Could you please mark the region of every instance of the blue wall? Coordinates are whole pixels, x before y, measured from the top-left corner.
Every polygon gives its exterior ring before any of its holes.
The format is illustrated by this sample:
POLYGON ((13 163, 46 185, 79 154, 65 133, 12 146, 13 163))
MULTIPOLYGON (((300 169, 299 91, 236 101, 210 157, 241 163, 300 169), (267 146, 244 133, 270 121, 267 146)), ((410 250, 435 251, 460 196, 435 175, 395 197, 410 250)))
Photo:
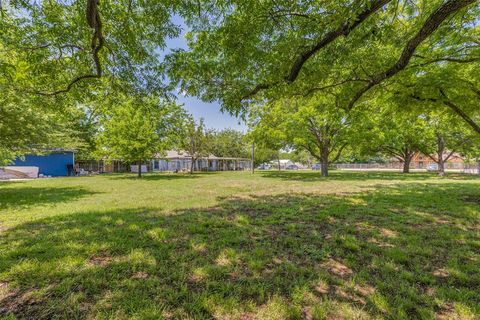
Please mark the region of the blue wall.
POLYGON ((16 159, 14 165, 17 166, 34 166, 39 167, 39 174, 54 176, 68 176, 67 164, 74 165, 74 153, 66 151, 67 152, 56 152, 45 155, 25 155, 24 160, 16 159))

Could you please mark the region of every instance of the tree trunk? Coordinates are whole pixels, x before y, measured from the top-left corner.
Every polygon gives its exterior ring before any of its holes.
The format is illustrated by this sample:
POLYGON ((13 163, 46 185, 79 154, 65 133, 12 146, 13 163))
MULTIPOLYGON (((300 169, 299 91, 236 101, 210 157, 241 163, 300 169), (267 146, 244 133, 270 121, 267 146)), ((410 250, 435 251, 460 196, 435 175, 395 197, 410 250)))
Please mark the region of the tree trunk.
POLYGON ((442 135, 438 134, 437 135, 437 157, 438 171, 438 175, 442 177, 445 175, 445 163, 444 159, 445 145, 445 141, 442 135))
POLYGON ((191 163, 190 174, 193 174, 194 169, 194 165, 195 159, 192 157, 191 163))
POLYGON ((141 168, 142 162, 140 159, 138 162, 138 178, 141 178, 142 177, 141 168))
POLYGON ((445 163, 442 155, 439 159, 438 157, 438 176, 439 176, 443 177, 445 174, 445 163))
POLYGON ((252 143, 252 152, 251 159, 252 157, 251 162, 251 169, 253 175, 255 172, 254 162, 255 156, 255 145, 256 144, 252 143))
POLYGON ((321 164, 321 175, 324 177, 328 177, 328 162, 324 161, 322 161, 321 164))
POLYGON ((280 171, 281 170, 280 157, 277 158, 278 162, 278 171, 280 171))
POLYGON ((403 171, 401 172, 406 173, 410 173, 410 166, 411 160, 411 156, 406 156, 404 159, 403 167, 403 171))
POLYGON ((321 160, 321 175, 324 177, 328 177, 328 173, 329 157, 329 152, 328 148, 324 148, 322 149, 321 160))

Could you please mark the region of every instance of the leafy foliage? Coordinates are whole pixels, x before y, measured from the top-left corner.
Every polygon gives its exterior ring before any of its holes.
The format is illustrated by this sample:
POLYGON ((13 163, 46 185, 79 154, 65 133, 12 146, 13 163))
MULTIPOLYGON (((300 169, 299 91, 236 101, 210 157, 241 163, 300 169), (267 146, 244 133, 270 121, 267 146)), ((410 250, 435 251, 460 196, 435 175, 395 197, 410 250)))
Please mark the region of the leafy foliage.
POLYGON ((258 119, 252 133, 259 141, 277 141, 278 146, 282 145, 291 147, 297 150, 303 150, 322 163, 322 175, 328 175, 328 165, 338 160, 345 148, 355 140, 361 130, 360 126, 354 127, 362 122, 360 113, 353 112, 346 112, 334 105, 330 96, 317 96, 310 99, 286 99, 260 107, 256 115, 258 119))
POLYGON ((179 146, 180 150, 186 151, 191 158, 191 164, 190 173, 193 174, 195 163, 196 160, 201 157, 205 157, 209 156, 212 150, 212 144, 211 146, 212 138, 212 130, 207 130, 204 124, 204 120, 202 118, 197 122, 191 116, 187 118, 183 127, 184 132, 180 141, 179 146))
POLYGON ((48 149, 62 148, 67 149, 80 149, 84 147, 84 142, 76 126, 78 122, 78 117, 83 115, 81 110, 73 106, 61 111, 56 110, 55 105, 42 105, 43 99, 33 100, 20 96, 6 94, 0 97, 0 164, 7 164, 18 156, 23 156, 26 152, 35 153, 41 153, 48 149))
POLYGON ((248 144, 243 133, 232 129, 223 129, 225 130, 216 131, 212 133, 211 150, 212 154, 219 157, 226 157, 247 158, 250 156, 251 148, 248 144))
MULTIPOLYGON (((178 134, 178 128, 181 128, 187 116, 186 112, 180 107, 175 104, 165 102, 156 97, 129 97, 121 96, 109 102, 116 105, 107 112, 106 112, 101 121, 102 129, 98 137, 98 154, 109 159, 120 159, 131 163, 137 161, 139 165, 144 161, 152 159, 156 154, 160 154, 182 140, 178 134)), ((141 175, 141 169, 138 174, 141 175)))
POLYGON ((312 2, 294 1, 230 1, 214 2, 206 0, 199 13, 191 14, 187 20, 192 28, 189 37, 190 50, 177 52, 169 59, 172 77, 189 93, 200 96, 207 101, 219 99, 228 110, 239 113, 252 102, 260 102, 301 94, 309 95, 317 91, 328 92, 332 88, 340 88, 342 102, 341 107, 350 108, 363 96, 370 97, 372 92, 382 92, 381 83, 388 85, 408 74, 425 72, 432 63, 456 63, 452 60, 470 60, 478 66, 478 29, 475 23, 480 9, 477 1, 450 0, 446 1, 382 1, 370 0, 349 2, 329 1, 312 2))

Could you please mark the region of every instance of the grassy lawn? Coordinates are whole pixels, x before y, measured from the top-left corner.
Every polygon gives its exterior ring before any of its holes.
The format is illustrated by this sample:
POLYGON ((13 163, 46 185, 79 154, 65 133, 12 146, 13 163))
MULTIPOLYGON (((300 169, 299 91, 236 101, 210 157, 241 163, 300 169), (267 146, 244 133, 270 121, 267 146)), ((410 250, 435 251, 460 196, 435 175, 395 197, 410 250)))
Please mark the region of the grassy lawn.
POLYGON ((418 174, 334 172, 329 179, 321 178, 318 172, 278 172, 250 173, 228 172, 190 175, 182 174, 147 175, 142 181, 128 175, 113 175, 0 183, 0 317, 12 318, 169 319, 395 319, 478 319, 480 315, 480 178, 452 174, 442 179, 430 174, 418 174))

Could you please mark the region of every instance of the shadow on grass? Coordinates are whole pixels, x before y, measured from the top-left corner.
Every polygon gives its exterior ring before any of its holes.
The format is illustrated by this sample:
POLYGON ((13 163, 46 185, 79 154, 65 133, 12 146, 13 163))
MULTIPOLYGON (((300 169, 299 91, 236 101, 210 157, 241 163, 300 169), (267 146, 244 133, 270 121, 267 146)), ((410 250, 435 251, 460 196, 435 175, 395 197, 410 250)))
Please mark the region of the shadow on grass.
POLYGON ((90 212, 41 220, 2 231, 0 238, 0 315, 12 314, 20 318, 125 318, 268 319, 275 315, 278 319, 365 318, 418 318, 479 316, 480 256, 479 204, 471 199, 480 198, 477 184, 457 184, 415 185, 381 188, 374 191, 344 196, 322 196, 311 194, 290 194, 219 199, 218 205, 212 208, 179 210, 169 215, 151 209, 119 210, 108 212, 90 212))
POLYGON ((183 172, 179 173, 166 172, 164 173, 149 173, 143 174, 141 178, 138 178, 137 174, 133 173, 127 174, 109 174, 108 177, 115 180, 133 180, 142 181, 140 180, 149 181, 175 180, 188 179, 193 179, 207 176, 216 174, 216 172, 196 172, 192 174, 183 172))
POLYGON ((0 209, 16 209, 39 205, 46 205, 72 201, 79 198, 94 194, 93 192, 81 187, 34 187, 22 186, 20 187, 15 184, 10 185, 5 185, 0 188, 0 209))
MULTIPOLYGON (((389 180, 398 180, 402 181, 409 180, 427 180, 438 177, 435 173, 427 173, 417 172, 406 174, 400 172, 396 172, 350 171, 333 170, 329 173, 329 177, 322 177, 320 171, 258 171, 264 178, 272 178, 289 181, 289 180, 300 181, 323 181, 327 180, 332 181, 346 181, 389 180)), ((465 174, 455 173, 450 173, 445 176, 445 178, 460 180, 464 180, 479 179, 479 177, 465 174)))

